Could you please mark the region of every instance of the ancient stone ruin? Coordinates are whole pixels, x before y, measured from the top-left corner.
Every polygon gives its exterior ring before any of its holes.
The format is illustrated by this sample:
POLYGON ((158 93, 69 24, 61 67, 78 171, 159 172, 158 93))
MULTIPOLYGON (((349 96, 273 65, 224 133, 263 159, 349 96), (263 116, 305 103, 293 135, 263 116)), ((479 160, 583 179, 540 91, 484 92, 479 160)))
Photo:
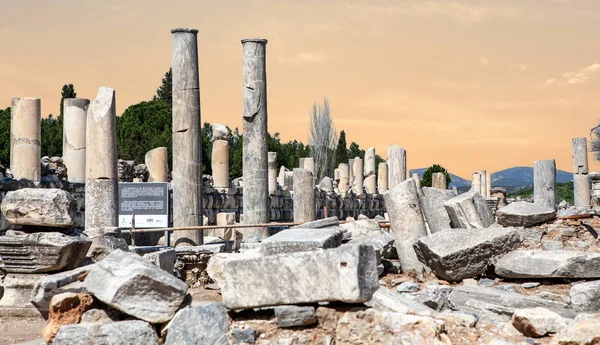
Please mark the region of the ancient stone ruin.
POLYGON ((483 169, 473 173, 470 191, 449 190, 445 173, 434 173, 432 187, 421 187, 419 174, 407 175, 407 150, 395 144, 388 145, 388 161, 376 165, 374 148, 337 166, 334 175, 315 180, 316 165, 313 157, 302 158, 296 167, 277 167, 277 153, 267 151, 266 39, 242 39, 243 177, 230 180, 228 132, 224 125, 213 124, 212 176, 202 175, 197 29, 172 29, 173 75, 173 170, 169 171, 166 147, 149 150, 143 163, 117 159, 115 132, 115 90, 102 86, 94 100, 65 99, 64 157, 40 157, 40 99, 18 98, 12 99, 11 144, 11 169, 3 171, 0 242, 0 318, 29 317, 46 320, 43 329, 28 344, 446 344, 600 344, 600 246, 595 229, 599 226, 600 174, 588 171, 586 138, 573 138, 574 206, 557 201, 556 165, 553 159, 534 161, 534 197, 532 201, 507 200, 506 191, 492 186, 491 175, 483 169), (165 229, 118 228, 118 182, 169 182, 173 204, 170 236, 163 236, 165 229))

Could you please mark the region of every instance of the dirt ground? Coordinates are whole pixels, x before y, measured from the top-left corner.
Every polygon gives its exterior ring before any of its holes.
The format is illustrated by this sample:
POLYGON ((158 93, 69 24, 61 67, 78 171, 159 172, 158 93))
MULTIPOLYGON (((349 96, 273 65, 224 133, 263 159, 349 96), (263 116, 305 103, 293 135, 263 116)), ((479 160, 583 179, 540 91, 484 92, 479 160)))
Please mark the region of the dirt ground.
POLYGON ((41 332, 46 322, 41 318, 4 318, 0 318, 0 345, 6 345, 18 343, 39 338, 41 337, 41 332))

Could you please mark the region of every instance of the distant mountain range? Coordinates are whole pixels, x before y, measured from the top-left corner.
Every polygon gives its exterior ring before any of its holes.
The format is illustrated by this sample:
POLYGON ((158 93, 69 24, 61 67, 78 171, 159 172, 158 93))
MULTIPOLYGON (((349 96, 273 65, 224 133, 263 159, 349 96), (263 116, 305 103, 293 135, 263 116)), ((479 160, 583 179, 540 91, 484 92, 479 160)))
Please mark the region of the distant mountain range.
MULTIPOLYGON (((492 173, 492 186, 497 187, 514 187, 533 186, 533 167, 520 167, 514 167, 502 170, 498 172, 492 173)), ((450 173, 451 180, 450 187, 469 187, 471 181, 450 173)), ((557 183, 563 183, 572 181, 573 178, 573 174, 562 170, 557 170, 556 177, 557 183)), ((409 174, 418 173, 421 177, 426 169, 426 168, 412 169, 409 174)))

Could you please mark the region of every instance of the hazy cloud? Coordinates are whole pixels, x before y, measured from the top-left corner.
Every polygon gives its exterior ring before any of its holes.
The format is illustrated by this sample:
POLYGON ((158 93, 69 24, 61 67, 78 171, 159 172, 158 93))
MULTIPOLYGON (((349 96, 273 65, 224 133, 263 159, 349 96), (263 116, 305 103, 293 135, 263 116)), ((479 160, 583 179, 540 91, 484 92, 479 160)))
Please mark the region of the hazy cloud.
POLYGON ((282 56, 280 60, 284 63, 293 64, 306 64, 319 63, 323 62, 327 60, 327 56, 325 54, 318 52, 300 52, 292 56, 282 56))
POLYGON ((600 63, 595 63, 587 67, 583 68, 576 72, 568 72, 563 74, 563 78, 565 79, 567 84, 582 84, 588 81, 592 76, 594 74, 600 71, 600 63))

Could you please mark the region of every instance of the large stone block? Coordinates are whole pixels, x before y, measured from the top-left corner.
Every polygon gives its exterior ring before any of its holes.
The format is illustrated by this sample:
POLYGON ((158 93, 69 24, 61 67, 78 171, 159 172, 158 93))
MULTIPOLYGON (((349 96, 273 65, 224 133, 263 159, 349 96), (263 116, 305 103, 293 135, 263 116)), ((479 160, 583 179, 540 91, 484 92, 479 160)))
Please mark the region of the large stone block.
POLYGON ((220 303, 213 302, 194 307, 184 308, 179 311, 169 323, 165 345, 193 345, 198 344, 227 345, 227 334, 230 323, 226 308, 220 303))
POLYGON ((343 228, 339 227, 332 228, 312 229, 292 229, 284 230, 264 240, 261 246, 261 253, 265 255, 271 255, 295 252, 310 251, 320 249, 326 249, 338 247, 342 244, 343 232, 343 228))
POLYGON ((124 313, 151 323, 161 323, 169 321, 180 307, 188 288, 187 284, 134 253, 117 250, 110 254, 103 260, 97 263, 89 272, 84 282, 87 289, 99 300, 124 313))
POLYGON ((477 192, 473 191, 461 194, 445 202, 444 205, 450 217, 453 228, 462 228, 466 229, 477 228, 486 228, 494 223, 494 219, 489 208, 486 203, 485 199, 477 192))
POLYGON ((83 236, 72 236, 57 232, 42 232, 29 234, 18 231, 8 230, 5 236, 0 236, 0 255, 4 264, 4 271, 11 273, 42 273, 73 269, 81 265, 92 242, 83 236))
POLYGON ((36 282, 44 276, 40 274, 7 274, 3 280, 3 291, 2 296, 0 299, 0 319, 7 317, 39 317, 39 313, 30 302, 29 298, 36 282))
POLYGON ((495 271, 497 275, 507 278, 600 278, 600 253, 579 252, 560 250, 549 251, 533 250, 520 250, 511 252, 502 257, 495 265, 495 271))
POLYGON ((12 224, 24 225, 55 227, 71 227, 75 226, 75 219, 77 211, 77 203, 70 193, 59 189, 26 188, 8 192, 2 201, 1 208, 2 213, 8 222, 12 224))
POLYGON ((139 320, 123 321, 103 324, 98 323, 76 324, 68 325, 61 327, 53 342, 54 345, 158 345, 158 339, 156 333, 150 324, 139 320))
POLYGON ((414 245, 419 260, 432 269, 437 277, 453 282, 476 276, 485 272, 488 266, 493 263, 501 256, 518 247, 522 241, 518 232, 513 228, 494 228, 484 229, 448 229, 420 239, 414 245))
POLYGON ((514 202, 500 209, 496 213, 498 223, 504 226, 519 226, 528 227, 554 219, 556 217, 556 213, 553 209, 542 206, 538 204, 523 201, 521 202, 514 202))
POLYGON ((516 309, 542 307, 547 309, 567 318, 573 318, 577 314, 567 304, 546 300, 541 298, 523 295, 513 292, 504 291, 494 288, 489 288, 473 286, 460 286, 453 289, 448 296, 448 305, 451 309, 466 312, 474 313, 480 316, 480 322, 498 325, 502 325, 511 320, 512 315, 516 309))
POLYGON ((443 203, 449 200, 456 196, 453 191, 449 190, 429 187, 423 187, 422 189, 423 197, 420 199, 422 208, 431 233, 435 233, 449 228, 451 224, 450 218, 443 203))
POLYGON ((52 297, 57 294, 66 292, 81 293, 88 293, 82 281, 85 276, 94 265, 88 265, 71 270, 42 277, 41 279, 37 280, 33 288, 30 299, 31 303, 37 308, 44 318, 47 318, 49 310, 49 305, 52 297))
POLYGON ((600 312, 600 280, 581 283, 572 286, 570 290, 570 296, 572 308, 577 311, 584 312, 600 312))
POLYGON ((369 300, 379 285, 375 252, 371 246, 362 246, 346 245, 335 249, 319 251, 293 253, 254 258, 242 257, 238 259, 233 258, 224 262, 223 273, 225 280, 225 285, 222 290, 223 304, 230 309, 241 309, 286 304, 313 303, 323 301, 364 302, 369 300))
POLYGON ((401 264, 403 273, 412 273, 419 277, 423 277, 423 266, 418 260, 413 248, 413 243, 422 237, 427 236, 427 231, 420 205, 419 197, 415 180, 411 178, 399 184, 384 194, 385 205, 389 216, 390 221, 391 231, 396 238, 395 244, 401 264))
POLYGON ((42 336, 48 343, 52 343, 52 341, 61 327, 66 325, 79 323, 81 321, 83 313, 93 308, 94 304, 94 300, 92 296, 88 294, 76 293, 63 293, 53 296, 52 301, 51 299, 49 318, 48 322, 42 331, 42 336))

